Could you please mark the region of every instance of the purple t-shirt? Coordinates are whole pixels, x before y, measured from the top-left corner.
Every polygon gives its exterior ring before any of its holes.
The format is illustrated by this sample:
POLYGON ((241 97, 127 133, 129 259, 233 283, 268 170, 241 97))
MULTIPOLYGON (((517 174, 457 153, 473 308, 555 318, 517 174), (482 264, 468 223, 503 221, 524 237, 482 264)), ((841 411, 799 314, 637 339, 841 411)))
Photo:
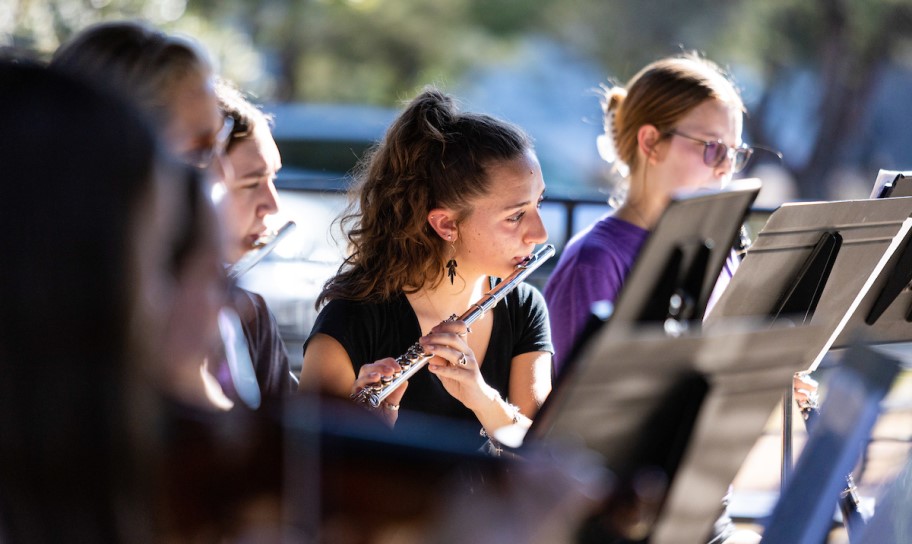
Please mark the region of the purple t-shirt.
POLYGON ((558 373, 590 317, 592 305, 600 301, 614 302, 634 262, 649 234, 647 230, 622 220, 606 215, 573 237, 564 249, 557 266, 550 276, 543 291, 549 311, 554 352, 554 373, 558 373))

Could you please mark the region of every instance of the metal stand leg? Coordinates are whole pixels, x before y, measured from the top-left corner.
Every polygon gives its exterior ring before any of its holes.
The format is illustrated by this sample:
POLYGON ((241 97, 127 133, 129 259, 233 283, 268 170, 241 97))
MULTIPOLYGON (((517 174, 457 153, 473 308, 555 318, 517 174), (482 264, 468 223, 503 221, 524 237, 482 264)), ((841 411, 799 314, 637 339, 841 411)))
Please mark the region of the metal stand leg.
POLYGON ((780 493, 784 492, 792 472, 793 464, 792 439, 792 425, 794 396, 791 383, 783 397, 782 416, 781 459, 780 482, 780 493))

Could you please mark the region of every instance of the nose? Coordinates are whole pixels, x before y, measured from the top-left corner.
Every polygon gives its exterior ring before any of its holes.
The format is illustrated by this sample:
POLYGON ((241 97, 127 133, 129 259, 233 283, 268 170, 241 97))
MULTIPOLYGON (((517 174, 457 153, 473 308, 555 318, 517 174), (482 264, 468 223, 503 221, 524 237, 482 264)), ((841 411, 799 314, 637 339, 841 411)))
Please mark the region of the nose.
POLYGON ((278 212, 278 195, 273 181, 271 179, 261 191, 261 200, 257 207, 257 215, 261 218, 278 212))
POLYGON ((732 179, 733 173, 733 157, 731 153, 726 153, 722 160, 713 169, 713 174, 723 185, 732 179))
POLYGON ((536 209, 535 213, 531 214, 531 220, 528 224, 528 229, 526 232, 524 242, 531 244, 541 244, 548 240, 548 233, 541 216, 540 211, 536 209))

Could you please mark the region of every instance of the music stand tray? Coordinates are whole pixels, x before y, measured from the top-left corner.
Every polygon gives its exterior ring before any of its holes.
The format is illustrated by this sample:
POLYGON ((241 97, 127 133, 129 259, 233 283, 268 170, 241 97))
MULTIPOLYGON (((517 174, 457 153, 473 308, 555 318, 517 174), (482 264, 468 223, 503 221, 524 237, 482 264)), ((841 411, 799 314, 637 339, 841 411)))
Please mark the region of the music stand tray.
POLYGON ((768 324, 739 324, 735 328, 721 327, 709 333, 670 337, 661 329, 609 327, 592 340, 566 370, 535 419, 526 439, 582 444, 604 456, 606 465, 622 479, 650 466, 660 466, 671 476, 671 486, 652 531, 654 544, 704 541, 719 513, 723 496, 781 397, 782 389, 809 356, 809 347, 819 343, 821 331, 806 326, 772 330, 768 324))

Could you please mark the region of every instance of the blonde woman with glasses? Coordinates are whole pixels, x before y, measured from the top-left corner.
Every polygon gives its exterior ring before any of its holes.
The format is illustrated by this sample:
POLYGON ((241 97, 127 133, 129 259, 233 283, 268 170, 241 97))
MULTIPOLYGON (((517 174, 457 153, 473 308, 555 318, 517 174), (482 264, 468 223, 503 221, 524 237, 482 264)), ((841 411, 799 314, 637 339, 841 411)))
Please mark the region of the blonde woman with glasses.
MULTIPOLYGON (((569 242, 545 289, 551 319, 557 371, 565 363, 588 320, 593 302, 614 302, 644 242, 674 195, 682 191, 722 187, 747 164, 754 150, 742 142, 744 106, 735 85, 717 65, 703 58, 690 54, 658 60, 643 68, 627 85, 604 88, 603 103, 605 133, 597 139, 600 153, 626 181, 625 194, 619 207, 579 233, 569 242)), ((734 271, 737 259, 733 256, 727 262, 710 304, 734 271)))
MULTIPOLYGON (((756 150, 775 152, 759 146, 750 147, 742 141, 743 117, 746 110, 735 84, 718 65, 695 54, 683 54, 658 60, 640 70, 625 86, 603 87, 604 134, 596 140, 600 154, 626 181, 619 206, 576 235, 567 245, 544 290, 550 316, 556 373, 566 361, 589 319, 591 305, 601 301, 614 302, 645 241, 676 193, 723 187, 746 166, 756 150)), ((729 544, 758 542, 759 536, 749 531, 737 531, 724 511, 708 542, 729 544)), ((793 381, 794 397, 800 408, 816 396, 817 382, 805 374, 796 374, 793 381)), ((707 304, 709 309, 727 285, 738 265, 738 256, 732 250, 707 304)))

